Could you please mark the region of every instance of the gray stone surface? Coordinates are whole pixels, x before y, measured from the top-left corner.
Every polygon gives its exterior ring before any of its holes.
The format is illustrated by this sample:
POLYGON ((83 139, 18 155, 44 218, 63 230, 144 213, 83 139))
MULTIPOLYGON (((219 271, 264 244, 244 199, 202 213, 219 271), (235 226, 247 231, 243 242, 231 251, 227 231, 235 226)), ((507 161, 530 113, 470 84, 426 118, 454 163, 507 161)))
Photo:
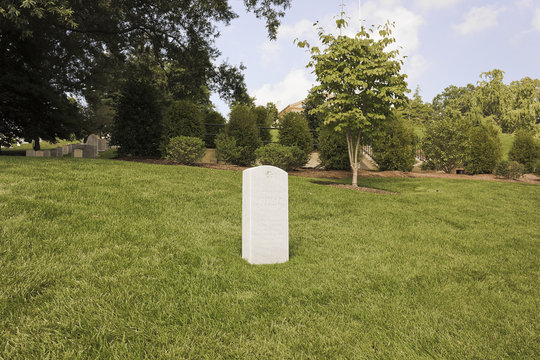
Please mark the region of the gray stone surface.
POLYGON ((243 174, 242 217, 242 257, 252 264, 267 264, 282 263, 288 261, 289 255, 288 210, 288 173, 278 168, 271 166, 260 166, 245 170, 243 174))
POLYGON ((81 149, 74 149, 72 153, 72 157, 75 158, 82 158, 83 156, 83 150, 81 149))
POLYGON ((88 136, 86 143, 87 145, 98 146, 99 136, 94 134, 92 134, 88 136))
POLYGON ((49 150, 44 150, 43 153, 43 157, 51 157, 51 151, 49 150))
POLYGON ((98 142, 98 151, 105 151, 109 149, 109 143, 107 139, 99 139, 98 142))
POLYGON ((35 152, 35 156, 38 157, 42 157, 44 156, 44 152, 40 150, 36 151, 35 152))
POLYGON ((26 150, 26 156, 29 157, 35 157, 36 155, 36 151, 34 150, 26 150))
POLYGON ((71 152, 71 147, 69 145, 66 145, 62 146, 62 154, 65 155, 70 154, 71 152))

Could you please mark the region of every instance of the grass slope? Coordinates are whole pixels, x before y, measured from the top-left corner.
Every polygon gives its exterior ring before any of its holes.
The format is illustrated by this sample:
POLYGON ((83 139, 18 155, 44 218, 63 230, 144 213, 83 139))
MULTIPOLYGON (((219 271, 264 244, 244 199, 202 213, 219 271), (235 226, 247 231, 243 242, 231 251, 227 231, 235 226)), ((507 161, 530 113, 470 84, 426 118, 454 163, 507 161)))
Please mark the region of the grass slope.
POLYGON ((223 358, 372 358, 391 359, 539 358, 540 294, 538 283, 540 276, 540 189, 537 185, 438 179, 359 179, 360 185, 398 192, 398 196, 357 192, 310 183, 309 179, 290 177, 290 262, 281 265, 251 266, 241 259, 241 173, 184 167, 141 164, 107 160, 14 158, 0 157, 0 358, 176 358, 218 359, 223 358))

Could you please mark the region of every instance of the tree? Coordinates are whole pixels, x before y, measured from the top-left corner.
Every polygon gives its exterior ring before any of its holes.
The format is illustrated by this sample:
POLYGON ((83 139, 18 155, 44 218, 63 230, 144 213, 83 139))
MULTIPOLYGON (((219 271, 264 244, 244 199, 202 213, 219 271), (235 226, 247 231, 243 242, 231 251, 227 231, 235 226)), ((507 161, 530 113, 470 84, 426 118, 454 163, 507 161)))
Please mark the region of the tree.
POLYGON ((422 126, 432 119, 434 115, 430 104, 423 102, 420 96, 420 89, 418 85, 411 100, 409 98, 407 102, 400 110, 400 112, 404 118, 410 123, 417 126, 422 126))
POLYGON ((254 111, 249 106, 243 105, 236 105, 231 109, 230 119, 225 129, 225 132, 216 138, 216 150, 220 158, 238 165, 249 166, 254 162, 256 158, 255 151, 261 144, 254 111))
POLYGON ((279 143, 284 146, 293 147, 293 150, 295 159, 296 167, 300 167, 305 165, 309 161, 310 155, 313 149, 313 137, 308 126, 307 120, 305 118, 301 113, 290 112, 281 118, 278 125, 279 131, 279 143))
POLYGON ((489 121, 483 120, 478 120, 476 124, 469 130, 465 156, 465 169, 468 174, 473 174, 492 173, 495 168, 502 158, 502 146, 499 134, 500 130, 489 121))
POLYGON ((447 109, 439 118, 433 120, 427 125, 422 143, 422 148, 425 154, 427 165, 437 170, 442 170, 449 173, 454 169, 464 164, 469 130, 471 123, 468 119, 464 118, 459 111, 447 109))
POLYGON ((121 93, 117 110, 112 136, 112 144, 119 145, 118 155, 145 156, 156 156, 160 155, 160 144, 162 137, 162 106, 156 90, 151 84, 139 79, 132 79, 125 83, 121 93))
MULTIPOLYGON (((27 109, 26 104, 37 99, 41 106, 51 108, 49 101, 60 103, 67 93, 85 97, 96 92, 94 99, 103 99, 101 95, 114 93, 123 81, 108 82, 110 87, 103 85, 101 73, 114 69, 113 75, 127 78, 123 72, 127 63, 133 63, 133 57, 148 55, 145 63, 150 70, 160 75, 174 99, 207 99, 210 91, 215 91, 228 100, 240 102, 249 99, 240 66, 232 66, 226 63, 218 65, 213 64, 220 54, 215 45, 215 38, 220 35, 215 24, 220 23, 228 24, 237 16, 227 1, 182 0, 124 1, 34 0, 27 1, 0 0, 0 47, 3 51, 0 68, 18 80, 0 77, 0 97, 9 96, 15 80, 28 91, 16 93, 9 103, 0 103, 0 113, 3 118, 15 112, 32 112, 38 109, 27 109), (37 78, 42 82, 37 86, 31 81, 37 78), (49 93, 49 99, 42 99, 42 93, 49 93)), ((290 4, 290 0, 245 0, 245 7, 259 18, 265 18, 270 39, 275 38, 280 19, 290 4)), ((31 114, 33 128, 44 132, 52 128, 67 128, 58 121, 54 123, 42 122, 37 112, 31 114)), ((11 131, 17 136, 28 124, 28 116, 10 119, 11 131)))
POLYGON ((382 124, 382 128, 379 134, 373 140, 372 146, 375 160, 379 166, 379 170, 390 170, 411 171, 415 163, 416 149, 416 141, 414 131, 408 122, 398 114, 390 113, 390 119, 382 124))
POLYGON ((202 109, 196 104, 188 100, 179 100, 172 103, 167 109, 163 118, 163 148, 164 150, 171 138, 180 136, 193 137, 204 139, 205 134, 204 115, 202 109))
POLYGON ((521 130, 516 132, 513 144, 509 153, 509 159, 517 162, 523 165, 526 172, 533 172, 537 163, 540 158, 540 141, 534 137, 534 135, 531 131, 521 130))
MULTIPOLYGON (((362 27, 354 38, 342 35, 336 36, 324 33, 324 29, 319 28, 319 38, 324 48, 312 47, 305 41, 298 42, 298 46, 311 48, 311 62, 307 65, 313 67, 319 85, 312 90, 324 98, 324 102, 312 110, 313 114, 326 114, 325 123, 336 123, 335 130, 344 132, 347 140, 350 164, 353 174, 352 185, 357 186, 361 140, 363 136, 376 133, 391 111, 393 107, 402 105, 406 99, 404 93, 408 90, 404 75, 400 74, 403 61, 397 58, 400 53, 396 50, 386 50, 395 40, 391 35, 391 27, 389 23, 383 26, 368 28, 362 27), (373 38, 377 29, 378 41, 373 38)), ((343 17, 336 22, 340 32, 347 24, 343 17)))

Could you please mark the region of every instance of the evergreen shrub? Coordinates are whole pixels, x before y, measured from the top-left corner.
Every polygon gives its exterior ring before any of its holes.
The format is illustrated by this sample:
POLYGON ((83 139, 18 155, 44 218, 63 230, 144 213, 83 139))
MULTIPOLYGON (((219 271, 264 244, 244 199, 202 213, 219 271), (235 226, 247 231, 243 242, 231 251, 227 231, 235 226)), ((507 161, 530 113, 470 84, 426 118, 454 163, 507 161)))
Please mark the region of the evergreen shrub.
POLYGON ((202 159, 205 153, 206 149, 204 142, 200 138, 196 137, 179 136, 171 139, 166 148, 166 159, 174 161, 183 164, 190 165, 202 159))
POLYGON ((413 128, 407 124, 405 120, 395 114, 391 114, 389 119, 381 127, 380 135, 376 136, 373 141, 372 146, 374 158, 378 165, 380 170, 390 170, 411 171, 415 163, 416 149, 416 138, 413 128))
POLYGON ((346 138, 344 132, 336 132, 333 125, 325 125, 320 129, 318 140, 318 148, 321 164, 325 169, 332 170, 346 170, 350 169, 350 163, 348 155, 348 148, 346 138))
POLYGON ((297 147, 292 147, 281 145, 282 144, 271 143, 257 149, 256 154, 257 160, 263 165, 270 165, 278 167, 286 171, 289 171, 299 167, 297 159, 298 159, 298 153, 303 153, 303 151, 297 147))
POLYGON ((296 159, 295 160, 299 167, 305 165, 309 160, 310 155, 313 149, 313 137, 309 129, 306 118, 301 113, 291 113, 293 112, 287 114, 279 120, 278 128, 279 130, 279 143, 284 146, 296 147, 302 151, 295 150, 296 159))
POLYGON ((518 162, 524 166, 525 172, 533 172, 535 165, 540 157, 540 144, 538 140, 534 138, 534 134, 532 132, 524 130, 520 130, 515 133, 514 141, 508 155, 510 160, 518 162))

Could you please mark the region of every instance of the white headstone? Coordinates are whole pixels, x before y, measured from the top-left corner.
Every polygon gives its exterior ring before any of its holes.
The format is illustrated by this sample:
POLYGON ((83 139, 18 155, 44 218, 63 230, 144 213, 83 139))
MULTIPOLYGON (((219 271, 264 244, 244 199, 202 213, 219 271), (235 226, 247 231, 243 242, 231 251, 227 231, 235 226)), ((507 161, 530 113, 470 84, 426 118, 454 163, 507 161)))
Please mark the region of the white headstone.
POLYGON ((26 150, 26 156, 29 157, 35 157, 36 155, 36 151, 34 150, 26 150))
POLYGON ((74 149, 72 153, 73 157, 76 158, 82 158, 83 156, 83 150, 81 149, 74 149))
POLYGON ((288 217, 288 174, 281 169, 271 166, 259 166, 243 171, 242 220, 242 257, 252 264, 269 264, 282 263, 289 260, 288 217))

